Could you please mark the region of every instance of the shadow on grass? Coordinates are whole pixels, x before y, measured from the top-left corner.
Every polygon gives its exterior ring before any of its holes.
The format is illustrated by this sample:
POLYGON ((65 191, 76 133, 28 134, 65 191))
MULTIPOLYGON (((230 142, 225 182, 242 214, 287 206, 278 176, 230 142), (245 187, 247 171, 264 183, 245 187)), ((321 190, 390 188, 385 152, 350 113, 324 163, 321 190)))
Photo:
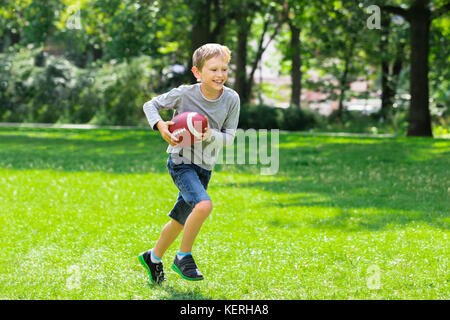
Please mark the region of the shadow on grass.
POLYGON ((309 137, 300 140, 290 135, 280 136, 280 178, 273 181, 260 181, 256 178, 246 183, 226 184, 221 186, 237 189, 242 187, 251 190, 259 189, 268 194, 274 194, 274 198, 268 197, 258 206, 263 210, 270 207, 283 208, 297 213, 274 217, 268 221, 269 226, 283 228, 299 228, 304 223, 320 229, 333 228, 349 232, 360 231, 374 231, 390 228, 403 227, 412 223, 425 223, 432 227, 449 230, 448 214, 450 210, 448 200, 448 189, 450 158, 450 141, 441 139, 413 138, 380 139, 360 138, 348 137, 309 137), (321 210, 332 210, 332 214, 309 216, 305 215, 311 207, 321 210), (292 147, 289 143, 302 145, 292 147))
POLYGON ((337 174, 333 177, 320 178, 320 173, 313 174, 307 179, 291 179, 267 182, 263 181, 234 184, 223 184, 222 187, 237 189, 241 188, 252 190, 259 189, 269 194, 274 193, 275 197, 268 197, 258 204, 256 210, 266 210, 272 208, 286 209, 289 214, 281 215, 278 210, 275 216, 267 221, 269 226, 280 228, 299 228, 305 223, 316 228, 325 229, 338 229, 349 232, 362 231, 376 231, 388 228, 397 228, 406 226, 412 223, 425 223, 432 227, 446 230, 450 228, 449 217, 448 213, 450 209, 447 199, 445 177, 441 177, 442 181, 434 182, 441 187, 437 190, 427 185, 417 186, 406 191, 403 183, 393 186, 388 177, 381 176, 377 181, 356 181, 344 174, 337 174), (320 179, 326 179, 322 184, 320 179))
POLYGON ((432 227, 447 230, 449 229, 449 224, 445 219, 445 215, 437 213, 417 212, 393 212, 389 210, 385 211, 381 210, 377 212, 366 212, 363 210, 354 210, 344 209, 339 211, 339 213, 329 218, 311 220, 311 225, 317 228, 326 229, 338 229, 350 232, 359 231, 379 231, 390 227, 393 228, 397 228, 409 225, 412 223, 424 223, 432 227))
MULTIPOLYGON (((235 183, 221 184, 220 188, 249 188, 286 196, 283 203, 269 200, 261 202, 261 210, 271 206, 283 208, 329 207, 338 209, 334 216, 307 221, 317 228, 339 228, 346 231, 369 230, 379 230, 389 226, 403 226, 415 222, 424 222, 434 227, 448 230, 448 189, 450 158, 450 141, 439 139, 415 138, 378 138, 317 136, 292 133, 280 135, 280 169, 277 176, 285 179, 259 182, 257 176, 246 183, 235 183), (306 198, 300 194, 318 194, 321 200, 306 198)), ((0 128, 0 168, 25 169, 44 169, 70 171, 99 171, 119 173, 167 173, 166 165, 167 155, 165 151, 167 146, 158 133, 145 130, 73 130, 0 128)), ((273 226, 295 227, 299 224, 274 218, 269 224, 273 226)), ((232 168, 235 173, 253 173, 255 166, 243 165, 232 168)))
MULTIPOLYGON (((0 167, 16 169, 44 169, 68 171, 99 171, 119 173, 145 173, 149 172, 166 173, 167 143, 160 137, 159 133, 148 130, 121 130, 99 129, 88 130, 70 129, 16 128, 0 128, 0 167)), ((327 167, 339 170, 342 165, 353 165, 357 168, 370 163, 381 165, 411 165, 429 160, 431 165, 441 161, 450 165, 450 144, 448 140, 416 138, 384 138, 316 136, 304 134, 280 134, 279 174, 288 176, 300 174, 306 170, 320 170, 327 167)), ((260 172, 258 165, 217 165, 215 171, 229 170, 237 173, 249 173, 260 172)), ((246 145, 246 158, 248 161, 248 145, 246 145)))
POLYGON ((162 300, 214 300, 218 298, 210 296, 204 294, 198 286, 183 289, 174 286, 167 283, 162 284, 161 286, 152 284, 148 281, 148 286, 153 289, 157 288, 161 293, 159 299, 162 300))
MULTIPOLYGON (((322 229, 338 229, 345 232, 378 231, 390 228, 401 228, 414 223, 424 223, 432 227, 447 230, 450 228, 450 224, 446 219, 447 215, 444 213, 433 213, 413 211, 394 211, 391 209, 376 209, 376 210, 364 208, 338 208, 337 213, 332 216, 322 217, 297 217, 297 219, 274 218, 268 221, 268 226, 279 228, 300 228, 302 224, 299 220, 315 228, 322 229)), ((298 207, 302 207, 306 210, 312 206, 317 206, 324 207, 327 203, 304 203, 298 207)))
POLYGON ((1 136, 0 147, 0 167, 15 169, 34 169, 53 170, 73 172, 86 171, 124 173, 146 173, 150 172, 163 173, 167 172, 166 163, 168 155, 165 151, 167 146, 158 134, 150 131, 122 132, 103 130, 88 132, 69 130, 62 132, 58 130, 55 132, 51 131, 37 132, 26 132, 22 135, 18 134, 10 134, 1 136), (39 136, 39 134, 48 134, 50 136, 39 136))

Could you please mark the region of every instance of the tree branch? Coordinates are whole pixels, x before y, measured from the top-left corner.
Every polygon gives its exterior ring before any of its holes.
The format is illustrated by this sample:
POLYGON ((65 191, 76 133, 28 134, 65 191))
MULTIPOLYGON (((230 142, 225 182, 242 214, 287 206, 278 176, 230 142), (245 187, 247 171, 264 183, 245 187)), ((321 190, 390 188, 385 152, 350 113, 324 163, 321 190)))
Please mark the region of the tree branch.
POLYGON ((254 79, 253 79, 259 62, 261 59, 262 55, 265 51, 269 45, 272 40, 274 39, 283 23, 283 21, 279 20, 272 33, 270 36, 268 41, 264 47, 264 39, 271 21, 269 20, 265 21, 263 26, 263 30, 261 35, 259 41, 258 49, 254 60, 252 64, 251 71, 248 80, 249 85, 248 88, 251 88, 253 84, 254 79))
POLYGON ((409 22, 410 20, 410 12, 407 10, 397 6, 380 6, 381 10, 386 11, 384 12, 395 14, 401 16, 406 20, 409 22))
POLYGON ((271 20, 268 20, 264 22, 262 34, 261 34, 260 38, 256 55, 254 60, 252 64, 251 71, 249 77, 249 83, 253 82, 253 77, 255 72, 257 68, 258 63, 261 58, 262 54, 264 51, 263 43, 265 35, 267 31, 270 21, 271 20))

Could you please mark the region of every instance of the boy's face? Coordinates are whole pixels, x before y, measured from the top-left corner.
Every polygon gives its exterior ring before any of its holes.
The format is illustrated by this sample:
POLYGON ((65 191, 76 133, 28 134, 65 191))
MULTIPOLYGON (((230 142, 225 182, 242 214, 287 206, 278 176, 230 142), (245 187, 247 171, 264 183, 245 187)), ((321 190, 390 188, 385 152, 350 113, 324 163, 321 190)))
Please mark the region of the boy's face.
POLYGON ((200 80, 202 84, 202 90, 210 96, 213 96, 221 93, 228 76, 228 64, 226 60, 221 56, 217 56, 206 60, 201 70, 200 71, 197 67, 193 67, 192 70, 196 78, 200 80))

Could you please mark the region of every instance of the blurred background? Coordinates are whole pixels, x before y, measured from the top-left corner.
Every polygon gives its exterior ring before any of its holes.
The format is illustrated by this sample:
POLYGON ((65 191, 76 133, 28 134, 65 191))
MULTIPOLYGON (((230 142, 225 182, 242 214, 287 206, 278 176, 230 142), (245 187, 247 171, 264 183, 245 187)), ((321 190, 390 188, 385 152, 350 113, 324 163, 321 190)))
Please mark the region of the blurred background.
MULTIPOLYGON (((241 96, 240 128, 260 128, 298 131, 384 133, 399 135, 449 137, 450 73, 449 64, 450 20, 448 0, 308 0, 255 1, 245 0, 167 0, 162 1, 130 0, 2 0, 0 10, 0 123, 31 123, 113 125, 149 127, 141 106, 153 97, 180 85, 196 82, 190 71, 192 52, 204 43, 217 42, 228 46, 232 50, 231 72, 227 85, 235 89, 241 96)), ((163 114, 163 118, 171 119, 170 111, 163 114)))

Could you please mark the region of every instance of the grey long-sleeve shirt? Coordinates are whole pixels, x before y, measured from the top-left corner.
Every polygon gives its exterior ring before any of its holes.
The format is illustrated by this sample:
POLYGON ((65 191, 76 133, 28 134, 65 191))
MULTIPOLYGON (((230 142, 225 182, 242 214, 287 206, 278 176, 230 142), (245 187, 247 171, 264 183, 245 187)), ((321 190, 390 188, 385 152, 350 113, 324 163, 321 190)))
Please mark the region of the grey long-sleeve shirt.
POLYGON ((230 88, 224 86, 221 96, 215 100, 210 100, 204 97, 200 90, 200 83, 192 85, 183 85, 168 92, 152 99, 143 105, 143 110, 152 129, 156 131, 155 124, 162 119, 159 114, 159 111, 165 109, 174 109, 174 117, 178 114, 184 112, 197 112, 204 115, 208 118, 211 131, 211 137, 203 142, 195 144, 189 147, 169 146, 166 151, 172 155, 172 160, 176 163, 194 163, 207 170, 212 170, 216 162, 218 153, 224 145, 232 145, 239 120, 240 102, 238 94, 230 88))

